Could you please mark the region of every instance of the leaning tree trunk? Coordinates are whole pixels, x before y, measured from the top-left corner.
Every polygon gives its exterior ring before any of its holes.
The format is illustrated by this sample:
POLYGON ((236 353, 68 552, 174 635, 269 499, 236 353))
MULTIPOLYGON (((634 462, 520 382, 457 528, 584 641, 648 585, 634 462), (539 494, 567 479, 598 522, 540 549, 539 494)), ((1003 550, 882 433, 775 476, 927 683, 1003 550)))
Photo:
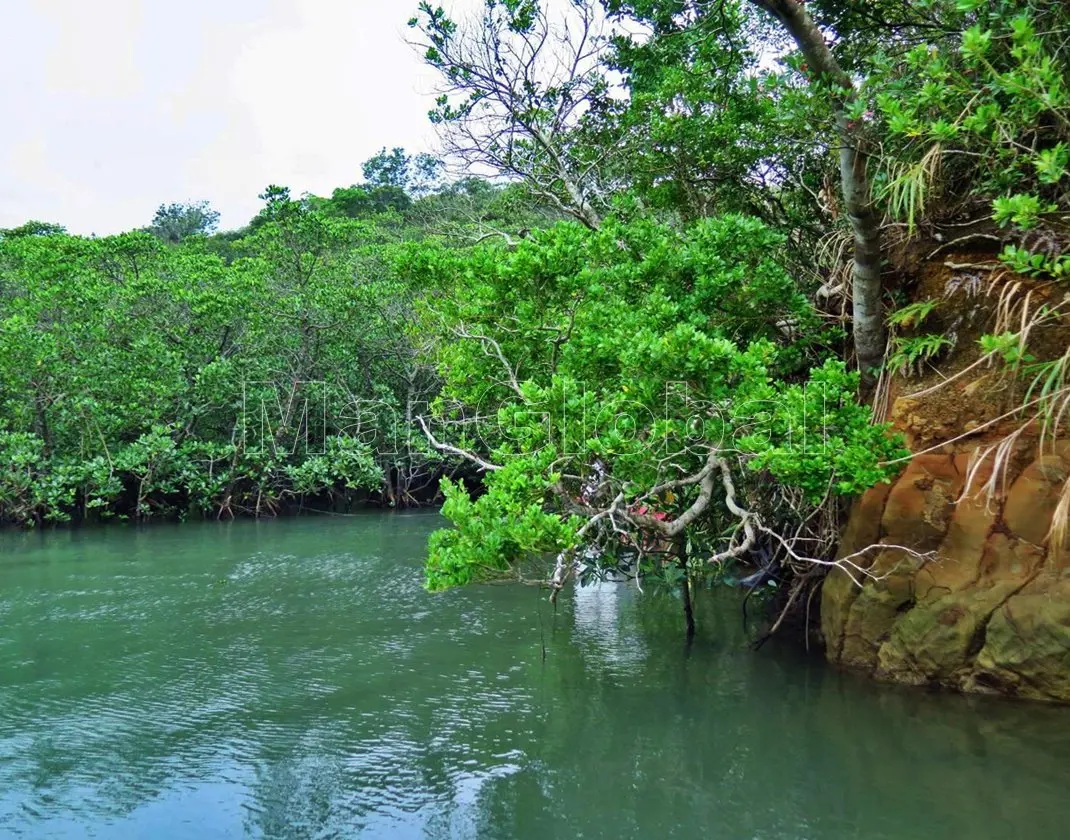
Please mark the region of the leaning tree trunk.
POLYGON ((854 259, 852 288, 854 344, 864 387, 871 387, 876 381, 875 373, 883 362, 886 345, 884 318, 882 308, 880 219, 875 211, 867 170, 865 140, 860 126, 848 116, 848 106, 856 100, 856 90, 851 79, 839 64, 816 23, 800 0, 749 0, 776 17, 794 40, 815 75, 829 82, 840 143, 840 170, 844 205, 851 223, 854 239, 854 259))

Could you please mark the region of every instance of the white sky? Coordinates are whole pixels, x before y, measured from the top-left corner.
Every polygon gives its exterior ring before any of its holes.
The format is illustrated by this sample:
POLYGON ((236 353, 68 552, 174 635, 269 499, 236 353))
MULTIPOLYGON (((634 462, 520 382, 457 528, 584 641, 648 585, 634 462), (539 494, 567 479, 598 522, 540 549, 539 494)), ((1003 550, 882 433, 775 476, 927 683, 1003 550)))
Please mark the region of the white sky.
MULTIPOLYGON (((415 13, 415 0, 4 0, 0 45, 0 228, 33 219, 61 223, 74 233, 108 234, 148 224, 157 206, 165 202, 207 199, 222 213, 222 228, 242 226, 259 209, 258 195, 270 182, 320 194, 360 180, 360 164, 384 146, 404 146, 411 152, 434 150, 435 138, 427 117, 436 80, 405 40, 410 34, 405 21, 415 13)), ((472 0, 442 4, 470 9, 472 0)))

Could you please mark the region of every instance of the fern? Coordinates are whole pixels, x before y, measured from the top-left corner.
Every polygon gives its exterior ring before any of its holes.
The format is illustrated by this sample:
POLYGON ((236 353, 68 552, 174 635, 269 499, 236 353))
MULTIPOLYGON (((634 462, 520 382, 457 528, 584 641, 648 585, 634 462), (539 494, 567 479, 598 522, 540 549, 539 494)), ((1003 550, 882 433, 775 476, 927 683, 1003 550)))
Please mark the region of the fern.
POLYGON ((888 317, 888 322, 890 326, 910 329, 919 327, 925 320, 939 305, 939 300, 931 299, 910 304, 891 313, 888 317))
POLYGON ((953 345, 952 339, 940 334, 928 334, 915 337, 895 339, 895 350, 890 356, 887 363, 889 369, 897 371, 903 375, 909 375, 915 372, 920 373, 921 365, 937 357, 944 349, 953 345))

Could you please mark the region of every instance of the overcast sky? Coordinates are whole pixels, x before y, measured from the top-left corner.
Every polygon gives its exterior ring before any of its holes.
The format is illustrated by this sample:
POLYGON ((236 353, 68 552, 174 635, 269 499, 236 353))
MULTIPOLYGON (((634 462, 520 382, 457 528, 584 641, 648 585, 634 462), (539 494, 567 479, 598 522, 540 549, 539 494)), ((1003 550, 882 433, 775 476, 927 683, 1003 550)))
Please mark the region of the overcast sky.
MULTIPOLYGON (((63 224, 72 232, 107 234, 147 224, 161 202, 207 199, 221 212, 223 228, 241 226, 258 210, 258 195, 269 182, 320 194, 360 180, 360 164, 382 147, 400 145, 414 152, 433 150, 434 136, 426 115, 432 103, 435 80, 405 40, 416 0, 35 0, 5 2, 0 47, 0 228, 35 219, 63 224)), ((443 5, 469 7, 472 0, 443 5)))

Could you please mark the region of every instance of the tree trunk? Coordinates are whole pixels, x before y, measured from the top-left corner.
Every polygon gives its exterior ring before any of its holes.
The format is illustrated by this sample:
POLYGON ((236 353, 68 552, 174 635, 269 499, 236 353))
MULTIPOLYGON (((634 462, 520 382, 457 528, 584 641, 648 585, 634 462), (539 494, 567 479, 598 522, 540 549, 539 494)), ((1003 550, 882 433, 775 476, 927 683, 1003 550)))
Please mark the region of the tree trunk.
POLYGON ((694 616, 693 605, 691 595, 689 575, 685 567, 684 576, 681 585, 685 618, 686 632, 686 640, 689 645, 693 641, 696 633, 696 628, 694 616))
POLYGON ((860 126, 850 119, 846 108, 857 99, 854 85, 829 48, 821 31, 803 4, 797 0, 749 0, 777 18, 796 43, 814 74, 832 86, 831 94, 840 142, 840 176, 845 208, 851 223, 854 239, 854 258, 852 292, 854 344, 864 387, 869 388, 875 384, 877 371, 883 362, 886 345, 885 323, 882 308, 880 220, 873 207, 872 192, 868 178, 865 140, 860 126))
POLYGON ((696 633, 696 628, 690 586, 690 579, 687 566, 686 537, 676 537, 675 544, 676 554, 679 566, 683 573, 681 584, 681 591, 686 631, 686 641, 690 645, 696 633))
POLYGON ((569 197, 570 201, 559 206, 591 230, 597 231, 601 226, 601 218, 588 199, 580 185, 572 176, 569 167, 555 147, 551 138, 539 126, 531 125, 528 132, 543 149, 553 164, 555 172, 569 197))

